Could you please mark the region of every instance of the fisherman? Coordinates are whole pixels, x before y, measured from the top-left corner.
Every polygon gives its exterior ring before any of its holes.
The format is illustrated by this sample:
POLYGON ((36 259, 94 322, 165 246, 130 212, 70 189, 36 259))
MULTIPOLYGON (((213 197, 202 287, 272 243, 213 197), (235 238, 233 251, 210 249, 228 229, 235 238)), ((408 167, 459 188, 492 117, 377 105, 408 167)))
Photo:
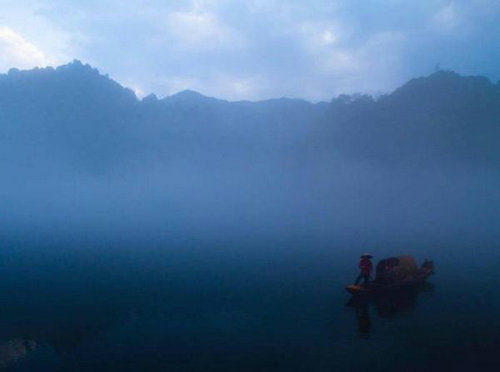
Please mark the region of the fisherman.
POLYGON ((357 278, 354 285, 358 285, 359 282, 363 277, 364 281, 364 287, 368 286, 368 283, 370 276, 371 271, 373 266, 371 261, 369 260, 373 258, 373 256, 367 253, 361 255, 360 260, 359 267, 361 271, 357 278))

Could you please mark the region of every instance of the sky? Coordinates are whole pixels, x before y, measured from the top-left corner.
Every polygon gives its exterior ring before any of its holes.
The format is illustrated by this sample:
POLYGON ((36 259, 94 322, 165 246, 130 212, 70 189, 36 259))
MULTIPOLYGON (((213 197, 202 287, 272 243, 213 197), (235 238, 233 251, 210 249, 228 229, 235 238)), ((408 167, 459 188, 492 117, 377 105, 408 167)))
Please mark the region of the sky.
POLYGON ((6 72, 12 67, 27 69, 37 66, 56 66, 78 59, 93 66, 134 91, 140 98, 153 92, 161 98, 189 88, 206 95, 231 100, 258 100, 277 97, 303 98, 312 101, 328 100, 340 94, 364 93, 377 95, 389 92, 411 78, 430 74, 438 68, 455 71, 465 75, 484 75, 495 81, 500 80, 500 0, 274 0, 113 0, 89 0, 78 2, 71 0, 0 0, 0 72, 6 72))

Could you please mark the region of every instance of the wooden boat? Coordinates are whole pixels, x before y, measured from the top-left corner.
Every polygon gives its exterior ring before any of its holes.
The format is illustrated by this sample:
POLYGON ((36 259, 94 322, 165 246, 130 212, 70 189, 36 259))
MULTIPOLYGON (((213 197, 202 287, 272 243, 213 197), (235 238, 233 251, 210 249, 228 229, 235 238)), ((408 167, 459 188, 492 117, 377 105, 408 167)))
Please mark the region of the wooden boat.
POLYGON ((377 265, 377 276, 374 280, 369 282, 368 286, 360 285, 347 285, 346 290, 351 294, 355 296, 367 296, 389 294, 408 289, 423 283, 428 277, 434 273, 434 266, 433 262, 426 259, 421 267, 417 268, 412 257, 407 256, 403 256, 399 258, 391 258, 380 261, 377 265), (387 266, 387 262, 393 262, 393 267, 387 266))

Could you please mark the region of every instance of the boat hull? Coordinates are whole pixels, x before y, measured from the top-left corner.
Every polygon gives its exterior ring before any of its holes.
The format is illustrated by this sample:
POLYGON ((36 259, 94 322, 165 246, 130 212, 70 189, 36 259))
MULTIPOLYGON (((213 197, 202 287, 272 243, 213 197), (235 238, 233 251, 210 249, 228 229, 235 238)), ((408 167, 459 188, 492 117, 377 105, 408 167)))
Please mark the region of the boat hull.
POLYGON ((400 291, 421 285, 429 276, 433 274, 433 270, 421 270, 417 278, 407 281, 391 284, 382 284, 375 281, 369 282, 368 286, 360 285, 346 285, 345 290, 354 296, 370 296, 377 295, 388 294, 400 291))

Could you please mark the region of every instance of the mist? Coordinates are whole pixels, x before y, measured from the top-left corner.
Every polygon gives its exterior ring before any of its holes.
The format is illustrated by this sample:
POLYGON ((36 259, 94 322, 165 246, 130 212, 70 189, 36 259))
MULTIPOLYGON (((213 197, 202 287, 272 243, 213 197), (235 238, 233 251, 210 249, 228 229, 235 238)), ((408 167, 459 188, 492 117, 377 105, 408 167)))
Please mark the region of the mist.
POLYGON ((25 370, 176 370, 180 371, 289 370, 401 370, 400 360, 411 370, 444 370, 454 366, 498 365, 494 353, 499 342, 495 315, 500 307, 495 291, 498 281, 500 197, 499 149, 500 85, 485 78, 444 71, 413 79, 386 95, 340 95, 325 103, 285 98, 257 101, 226 101, 186 90, 161 99, 152 94, 139 100, 133 92, 87 64, 75 61, 56 68, 11 71, 0 76, 0 229, 2 289, 1 307, 0 365, 25 370), (357 256, 367 251, 379 258, 409 254, 419 262, 427 257, 436 261, 436 284, 357 308, 344 307, 347 294, 342 287, 355 278, 357 256))
POLYGON ((422 245, 435 241, 461 242, 465 239, 479 241, 498 237, 496 222, 500 216, 498 182, 500 153, 494 143, 499 134, 500 86, 482 77, 465 77, 443 70, 424 78, 414 79, 392 93, 376 98, 359 95, 338 97, 329 102, 311 103, 301 100, 283 98, 257 102, 217 100, 189 90, 159 100, 154 94, 140 100, 130 91, 88 65, 76 61, 65 66, 24 71, 14 70, 0 77, 0 163, 4 174, 0 195, 2 207, 2 235, 38 239, 41 235, 73 240, 83 239, 115 241, 163 241, 189 239, 224 242, 232 239, 271 240, 315 239, 340 245, 389 244, 422 245))

